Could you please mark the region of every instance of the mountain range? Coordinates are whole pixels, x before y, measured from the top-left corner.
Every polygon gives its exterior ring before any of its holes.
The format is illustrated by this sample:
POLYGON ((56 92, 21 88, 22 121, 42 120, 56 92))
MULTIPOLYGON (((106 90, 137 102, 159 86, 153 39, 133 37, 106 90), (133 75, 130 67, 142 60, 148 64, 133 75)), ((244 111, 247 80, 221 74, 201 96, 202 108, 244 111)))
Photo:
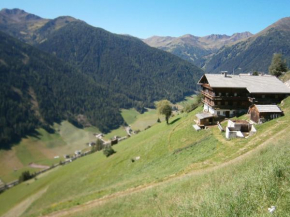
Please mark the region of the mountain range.
POLYGON ((149 46, 136 37, 114 34, 102 29, 91 26, 80 20, 66 16, 53 19, 45 19, 18 9, 4 9, 0 11, 1 51, 1 74, 5 75, 1 83, 6 83, 1 89, 2 102, 0 115, 1 123, 0 142, 4 143, 11 142, 12 138, 18 138, 40 126, 48 127, 55 122, 67 119, 79 126, 96 126, 103 132, 107 132, 125 123, 120 114, 120 108, 135 108, 141 112, 147 107, 153 107, 155 101, 166 98, 173 102, 183 99, 186 95, 194 93, 197 88, 196 82, 203 72, 202 70, 190 63, 174 55, 149 46))
POLYGON ((182 58, 195 64, 204 70, 209 73, 218 73, 221 71, 235 72, 239 73, 244 72, 246 73, 256 71, 268 73, 268 68, 271 63, 271 60, 274 53, 281 53, 287 61, 289 66, 290 60, 290 45, 289 41, 290 35, 290 18, 286 17, 269 26, 260 32, 254 35, 248 32, 232 34, 232 36, 222 35, 213 35, 202 37, 198 37, 190 35, 185 35, 177 38, 171 37, 159 37, 155 36, 144 40, 148 45, 170 52, 182 58))
POLYGON ((252 36, 245 40, 230 46, 224 46, 213 55, 208 61, 204 67, 205 70, 209 72, 219 72, 223 70, 226 70, 230 72, 234 71, 238 69, 242 72, 250 72, 257 71, 265 73, 268 73, 268 67, 270 66, 272 58, 274 53, 281 53, 286 60, 289 66, 290 60, 290 17, 282 19, 271 25, 262 31, 252 36))
POLYGON ((201 67, 205 65, 206 60, 216 53, 219 49, 225 45, 230 45, 247 38, 251 37, 253 35, 249 32, 245 32, 241 33, 237 33, 230 36, 223 34, 224 35, 214 34, 202 37, 199 37, 189 34, 179 37, 163 37, 155 36, 142 40, 149 45, 172 53, 201 67))

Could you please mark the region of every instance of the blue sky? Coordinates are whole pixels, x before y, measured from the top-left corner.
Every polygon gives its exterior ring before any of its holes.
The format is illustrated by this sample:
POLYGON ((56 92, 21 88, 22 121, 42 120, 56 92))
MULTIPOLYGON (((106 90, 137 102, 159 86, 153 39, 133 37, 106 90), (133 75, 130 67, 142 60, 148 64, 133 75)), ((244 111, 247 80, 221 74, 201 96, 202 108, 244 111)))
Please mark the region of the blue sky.
POLYGON ((147 38, 154 35, 163 36, 180 36, 186 34, 192 34, 198 36, 203 36, 211 34, 226 34, 230 35, 237 32, 249 31, 253 33, 257 33, 278 20, 284 17, 290 16, 290 0, 196 0, 96 0, 4 0, 0 0, 0 8, 19 8, 45 18, 54 18, 64 15, 69 15, 82 20, 94 26, 103 28, 114 33, 127 34, 142 38, 147 38))

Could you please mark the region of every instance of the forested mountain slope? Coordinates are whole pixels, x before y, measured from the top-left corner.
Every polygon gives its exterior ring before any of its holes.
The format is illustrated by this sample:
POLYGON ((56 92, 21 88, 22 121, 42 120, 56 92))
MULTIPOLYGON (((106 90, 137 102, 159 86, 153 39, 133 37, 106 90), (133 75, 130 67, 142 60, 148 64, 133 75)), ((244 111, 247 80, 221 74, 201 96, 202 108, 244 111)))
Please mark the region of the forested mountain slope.
MULTIPOLYGON (((113 92, 125 94, 130 99, 135 101, 135 107, 140 110, 145 106, 152 106, 154 101, 166 98, 172 101, 180 100, 186 95, 196 90, 196 82, 202 73, 200 69, 189 63, 169 53, 150 47, 138 39, 133 37, 114 34, 99 28, 95 28, 83 22, 72 22, 54 33, 38 46, 40 49, 54 54, 61 59, 66 61, 80 69, 84 73, 92 77, 99 83, 110 89, 113 92)), ((123 107, 131 106, 125 101, 123 101, 123 107)))
POLYGON ((104 131, 117 127, 124 122, 119 112, 119 106, 115 101, 116 96, 111 94, 108 90, 100 86, 90 78, 71 67, 55 57, 23 43, 1 32, 0 33, 0 98, 0 143, 2 148, 13 139, 16 140, 40 126, 48 127, 51 123, 66 119, 75 122, 78 115, 85 115, 88 120, 86 124, 92 124, 104 131))
POLYGON ((26 106, 14 106, 6 105, 1 114, 3 125, 2 140, 10 141, 12 135, 23 135, 43 123, 50 124, 54 121, 66 119, 76 120, 83 125, 96 125, 101 131, 106 132, 119 126, 124 123, 118 109, 134 107, 140 111, 144 111, 144 107, 152 107, 155 101, 166 98, 173 102, 183 99, 187 95, 193 93, 197 87, 196 83, 203 71, 190 63, 166 52, 150 47, 135 37, 114 34, 102 29, 93 27, 84 22, 71 17, 59 17, 53 20, 45 19, 18 9, 3 9, 0 13, 0 30, 36 47, 46 53, 41 52, 33 47, 28 46, 1 33, 1 36, 6 39, 1 42, 2 49, 0 58, 2 62, 1 66, 6 77, 2 77, 1 84, 9 77, 9 82, 2 86, 3 98, 7 99, 16 105, 23 101, 26 106), (15 75, 21 75, 23 84, 16 87, 20 92, 24 92, 23 97, 16 102, 16 97, 9 96, 10 92, 15 94, 10 87, 16 78, 15 75), (23 117, 9 122, 8 111, 10 115, 23 117), (28 109, 32 104, 40 110, 35 113, 28 109), (30 98, 38 103, 29 103, 30 98), (6 64, 10 60, 14 64, 6 64), (22 110, 27 112, 30 114, 23 114, 22 110), (23 56, 27 56, 26 60, 23 56))
POLYGON ((268 27, 264 30, 257 34, 245 40, 231 46, 226 46, 220 49, 208 62, 205 66, 205 70, 208 72, 219 72, 225 70, 231 72, 236 69, 240 69, 244 72, 257 71, 264 72, 268 72, 268 68, 271 63, 273 53, 282 53, 283 57, 285 57, 289 64, 290 58, 290 17, 282 19, 268 27))

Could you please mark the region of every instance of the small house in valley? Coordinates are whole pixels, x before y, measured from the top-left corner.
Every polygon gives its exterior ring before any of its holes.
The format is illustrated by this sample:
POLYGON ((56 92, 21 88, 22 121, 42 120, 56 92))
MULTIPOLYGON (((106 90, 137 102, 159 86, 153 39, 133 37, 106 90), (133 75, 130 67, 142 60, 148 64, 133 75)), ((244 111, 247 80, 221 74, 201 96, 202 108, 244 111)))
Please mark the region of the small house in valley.
MULTIPOLYGON (((279 103, 290 94, 290 89, 282 82, 277 78, 275 76, 267 75, 254 76, 246 74, 234 75, 228 75, 226 72, 221 74, 206 74, 202 76, 198 83, 201 87, 201 92, 203 96, 202 100, 204 104, 202 113, 196 115, 197 119, 197 124, 202 125, 208 125, 215 124, 215 122, 225 118, 229 118, 241 114, 246 114, 252 105, 275 105, 279 103)), ((258 108, 256 106, 253 110, 253 117, 256 115, 268 119, 279 116, 278 112, 268 113, 266 115, 263 111, 258 114, 258 110, 254 113, 254 109, 258 108)))
POLYGON ((277 118, 283 115, 283 113, 281 109, 276 105, 252 105, 249 109, 249 113, 252 121, 256 123, 263 123, 263 122, 277 118))

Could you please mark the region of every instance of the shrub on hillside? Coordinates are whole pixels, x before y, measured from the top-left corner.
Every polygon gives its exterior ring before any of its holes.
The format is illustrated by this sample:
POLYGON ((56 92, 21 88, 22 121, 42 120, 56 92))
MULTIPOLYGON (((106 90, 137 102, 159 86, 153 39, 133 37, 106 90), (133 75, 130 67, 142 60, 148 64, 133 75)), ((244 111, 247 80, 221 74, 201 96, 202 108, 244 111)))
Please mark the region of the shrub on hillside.
POLYGON ((23 182, 30 179, 34 177, 34 176, 32 173, 31 175, 29 171, 25 171, 23 172, 22 173, 19 178, 19 183, 23 182))
POLYGON ((103 153, 106 157, 108 157, 114 154, 115 153, 117 152, 109 145, 108 145, 104 148, 103 153))

